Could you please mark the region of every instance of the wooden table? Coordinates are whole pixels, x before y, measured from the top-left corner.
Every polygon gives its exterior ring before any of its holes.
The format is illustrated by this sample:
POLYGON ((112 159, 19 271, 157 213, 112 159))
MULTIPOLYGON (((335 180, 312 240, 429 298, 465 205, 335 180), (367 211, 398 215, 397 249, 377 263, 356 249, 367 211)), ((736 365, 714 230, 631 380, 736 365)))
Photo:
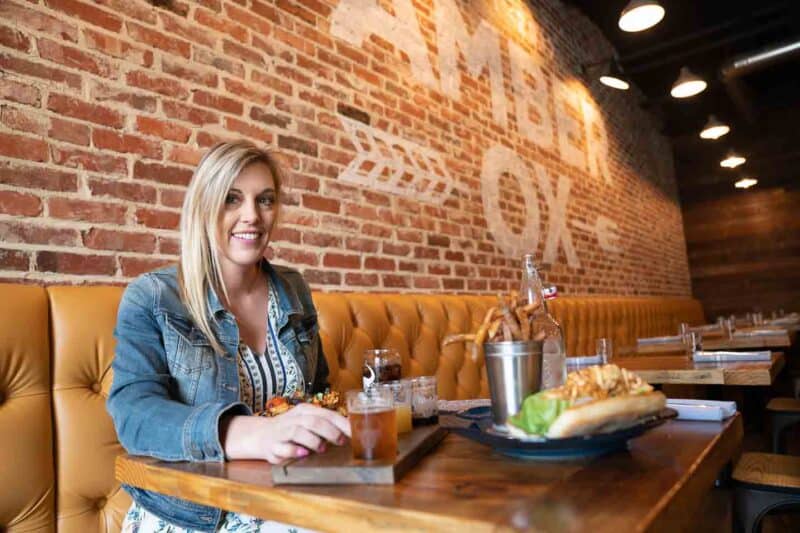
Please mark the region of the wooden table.
POLYGON ((696 363, 684 355, 647 355, 631 357, 614 357, 612 363, 635 372, 649 383, 664 384, 727 385, 771 385, 785 363, 783 353, 773 351, 771 361, 757 361, 718 363, 696 363))
POLYGON ((510 458, 492 452, 490 448, 451 433, 396 485, 272 486, 270 465, 260 461, 234 461, 227 463, 165 463, 149 458, 119 456, 116 465, 116 476, 121 482, 217 507, 325 531, 511 531, 515 530, 620 532, 627 531, 673 531, 687 528, 721 469, 737 455, 744 432, 739 414, 723 422, 671 421, 630 442, 629 450, 589 460, 562 462, 542 462, 510 458))
MULTIPOLYGON (((719 336, 715 337, 707 336, 702 339, 703 350, 740 350, 774 348, 783 348, 791 346, 792 340, 787 330, 776 330, 775 335, 741 336, 736 335, 732 338, 719 336)), ((636 351, 641 354, 654 353, 664 353, 682 351, 686 348, 680 341, 649 344, 637 343, 636 351)))

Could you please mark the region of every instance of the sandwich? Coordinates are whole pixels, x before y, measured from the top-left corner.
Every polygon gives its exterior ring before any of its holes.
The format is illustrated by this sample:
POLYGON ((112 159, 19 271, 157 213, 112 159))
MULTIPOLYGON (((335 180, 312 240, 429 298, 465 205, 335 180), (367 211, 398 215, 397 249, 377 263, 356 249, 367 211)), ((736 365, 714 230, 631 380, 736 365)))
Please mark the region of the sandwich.
POLYGON ((644 417, 658 413, 667 405, 665 396, 633 373, 612 364, 593 366, 570 373, 564 385, 542 391, 526 397, 519 412, 509 418, 508 428, 511 436, 524 437, 535 435, 550 438, 563 438, 610 432, 632 426, 644 417))

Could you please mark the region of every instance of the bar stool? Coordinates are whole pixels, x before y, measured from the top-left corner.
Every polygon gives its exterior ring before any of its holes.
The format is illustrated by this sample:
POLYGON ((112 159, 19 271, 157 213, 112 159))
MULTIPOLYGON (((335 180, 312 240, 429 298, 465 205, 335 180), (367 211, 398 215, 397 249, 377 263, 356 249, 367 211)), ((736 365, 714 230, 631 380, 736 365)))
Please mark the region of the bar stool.
POLYGON ((770 415, 772 431, 772 449, 773 453, 785 453, 785 447, 781 438, 782 433, 790 426, 800 422, 800 400, 792 398, 774 398, 767 404, 766 408, 770 415))
POLYGON ((734 487, 734 531, 748 533, 756 533, 759 529, 761 521, 768 512, 787 507, 800 506, 800 457, 753 452, 743 454, 734 469, 732 476, 734 487))

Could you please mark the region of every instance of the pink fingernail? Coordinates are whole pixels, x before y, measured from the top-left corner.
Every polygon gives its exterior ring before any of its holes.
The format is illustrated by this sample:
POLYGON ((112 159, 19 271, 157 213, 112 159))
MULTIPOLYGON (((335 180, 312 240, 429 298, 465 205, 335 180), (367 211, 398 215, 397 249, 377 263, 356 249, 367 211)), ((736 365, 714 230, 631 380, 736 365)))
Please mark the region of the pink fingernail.
POLYGON ((298 457, 304 457, 308 455, 309 453, 309 451, 308 450, 304 448, 301 448, 297 450, 296 455, 298 457))

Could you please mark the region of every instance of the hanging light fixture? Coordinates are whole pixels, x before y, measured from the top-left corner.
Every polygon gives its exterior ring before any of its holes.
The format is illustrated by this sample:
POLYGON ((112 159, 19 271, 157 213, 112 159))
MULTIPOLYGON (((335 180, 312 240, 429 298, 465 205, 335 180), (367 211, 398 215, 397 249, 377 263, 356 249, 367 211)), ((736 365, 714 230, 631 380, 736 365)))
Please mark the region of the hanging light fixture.
POLYGON ((735 188, 746 189, 755 185, 758 183, 758 179, 748 177, 746 178, 742 178, 735 182, 735 188))
POLYGON ((715 140, 729 133, 730 129, 728 125, 721 122, 713 115, 710 115, 706 124, 700 133, 699 136, 704 139, 710 139, 715 140))
POLYGON ((729 151, 725 159, 720 162, 720 166, 727 168, 735 168, 742 164, 746 162, 746 158, 732 151, 729 151))
POLYGON ((608 63, 606 67, 598 78, 600 82, 609 87, 621 90, 628 90, 630 86, 622 70, 617 61, 612 59, 608 63))
POLYGON ((698 94, 704 91, 708 84, 701 78, 691 72, 686 66, 681 68, 678 78, 674 83, 671 90, 671 95, 676 98, 687 98, 698 94))
POLYGON ((642 31, 658 24, 663 18, 665 14, 665 10, 657 0, 631 0, 621 13, 618 23, 619 28, 627 32, 637 32, 642 31))

